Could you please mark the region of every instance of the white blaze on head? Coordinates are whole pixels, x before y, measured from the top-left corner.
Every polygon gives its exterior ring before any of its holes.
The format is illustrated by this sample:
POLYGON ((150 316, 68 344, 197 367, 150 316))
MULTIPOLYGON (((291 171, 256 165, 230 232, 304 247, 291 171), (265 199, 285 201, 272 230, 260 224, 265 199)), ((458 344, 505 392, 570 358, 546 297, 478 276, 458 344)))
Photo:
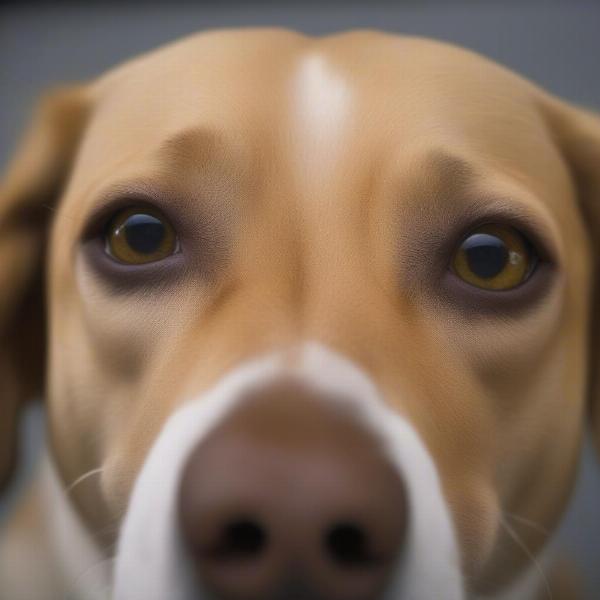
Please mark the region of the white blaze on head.
POLYGON ((313 54, 303 59, 294 81, 295 134, 294 139, 298 146, 298 166, 302 179, 310 186, 318 186, 322 184, 325 175, 330 172, 343 147, 344 138, 343 133, 350 111, 351 93, 347 84, 321 56, 313 54))

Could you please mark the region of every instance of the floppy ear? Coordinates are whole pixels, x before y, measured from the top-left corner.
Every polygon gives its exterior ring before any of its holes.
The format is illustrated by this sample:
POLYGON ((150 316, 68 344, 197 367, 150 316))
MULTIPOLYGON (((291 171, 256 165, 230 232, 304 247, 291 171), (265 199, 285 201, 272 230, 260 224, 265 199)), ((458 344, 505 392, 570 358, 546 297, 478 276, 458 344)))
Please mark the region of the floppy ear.
POLYGON ((87 104, 83 87, 74 86, 60 89, 47 95, 40 101, 28 130, 0 182, 0 489, 4 486, 15 464, 18 420, 19 409, 24 401, 42 394, 44 383, 45 349, 45 318, 43 278, 46 232, 77 146, 86 118, 87 104))
POLYGON ((600 453, 600 114, 551 98, 546 100, 545 107, 550 119, 551 125, 563 154, 567 159, 575 185, 582 214, 589 233, 589 238, 593 253, 594 282, 593 287, 589 358, 588 372, 592 431, 597 449, 600 453))

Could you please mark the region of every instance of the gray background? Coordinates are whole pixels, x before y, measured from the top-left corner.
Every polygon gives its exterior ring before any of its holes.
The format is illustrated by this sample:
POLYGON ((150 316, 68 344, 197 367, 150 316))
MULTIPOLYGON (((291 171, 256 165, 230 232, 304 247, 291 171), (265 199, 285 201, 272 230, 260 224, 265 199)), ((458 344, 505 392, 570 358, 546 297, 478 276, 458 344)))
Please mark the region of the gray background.
MULTIPOLYGON (((211 27, 246 25, 281 25, 316 34, 352 28, 372 27, 397 32, 424 35, 455 42, 479 51, 511 67, 556 93, 574 101, 600 107, 600 2, 555 0, 510 2, 462 1, 372 2, 263 2, 131 3, 33 4, 23 2, 4 4, 0 10, 0 167, 4 167, 36 96, 46 87, 58 83, 91 78, 123 59, 188 33, 211 27)), ((600 472, 589 442, 583 454, 580 477, 574 499, 561 527, 556 543, 584 568, 589 599, 600 598, 600 518, 600 472)), ((28 462, 32 463, 42 435, 42 417, 39 411, 29 414, 26 429, 28 462)), ((15 493, 0 505, 0 515, 14 499, 15 493)))

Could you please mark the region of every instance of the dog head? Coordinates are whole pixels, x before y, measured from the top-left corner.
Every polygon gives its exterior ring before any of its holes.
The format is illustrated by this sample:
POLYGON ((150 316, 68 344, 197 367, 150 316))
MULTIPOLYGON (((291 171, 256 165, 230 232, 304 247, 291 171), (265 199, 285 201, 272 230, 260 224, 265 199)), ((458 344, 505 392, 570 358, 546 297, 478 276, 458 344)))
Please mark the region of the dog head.
POLYGON ((3 474, 13 462, 17 413, 24 400, 45 390, 53 460, 64 487, 93 472, 71 491, 70 500, 100 548, 115 547, 114 594, 118 600, 197 597, 199 589, 226 599, 298 597, 340 599, 463 597, 464 591, 485 594, 503 590, 528 568, 546 540, 528 521, 552 530, 569 496, 587 414, 598 432, 594 303, 600 218, 600 122, 594 115, 557 99, 505 69, 470 52, 431 41, 360 31, 316 40, 278 30, 203 33, 141 57, 84 86, 59 90, 43 102, 0 188, 0 348, 3 474))

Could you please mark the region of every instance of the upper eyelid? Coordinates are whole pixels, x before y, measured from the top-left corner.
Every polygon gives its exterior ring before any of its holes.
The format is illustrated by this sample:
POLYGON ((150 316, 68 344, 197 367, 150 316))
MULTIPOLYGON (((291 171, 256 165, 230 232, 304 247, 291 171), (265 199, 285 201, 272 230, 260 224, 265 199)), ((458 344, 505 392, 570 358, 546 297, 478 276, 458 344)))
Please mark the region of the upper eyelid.
POLYGON ((424 149, 417 147, 411 163, 413 167, 411 173, 406 171, 406 158, 398 158, 399 165, 387 179, 392 182, 388 192, 393 198, 407 190, 414 203, 422 207, 424 199, 429 206, 420 213, 427 216, 424 225, 433 228, 438 239, 442 238, 457 245, 470 229, 487 222, 511 226, 519 230, 538 248, 546 260, 560 264, 564 255, 563 242, 555 217, 539 196, 539 191, 530 187, 526 178, 489 157, 475 155, 467 148, 434 147, 424 149), (409 188, 405 187, 407 180, 413 182, 409 188))
POLYGON ((404 213, 404 219, 392 220, 394 236, 389 240, 396 244, 394 264, 399 266, 389 273, 400 277, 400 287, 417 295, 419 290, 427 289, 431 298, 436 298, 450 306, 461 307, 472 306, 467 312, 471 313, 481 302, 486 306, 477 312, 495 312, 505 314, 518 312, 517 307, 511 307, 511 299, 521 301, 534 296, 534 291, 551 281, 559 281, 555 276, 563 271, 562 240, 552 217, 536 198, 529 201, 527 194, 508 194, 478 187, 450 200, 438 195, 432 197, 430 202, 410 203, 417 210, 404 213), (529 278, 529 283, 501 294, 486 290, 480 290, 466 283, 462 285, 449 285, 449 281, 460 282, 451 269, 452 258, 466 235, 475 228, 486 223, 513 227, 524 235, 534 247, 540 259, 536 271, 538 275, 529 278), (411 218, 411 227, 406 227, 406 217, 411 218))
POLYGON ((230 207, 219 204, 218 210, 210 197, 210 193, 203 189, 191 190, 154 180, 134 179, 120 182, 96 191, 93 207, 85 217, 77 239, 84 240, 100 235, 111 217, 119 210, 132 206, 146 206, 159 211, 170 223, 178 234, 192 236, 197 235, 199 230, 211 231, 213 237, 223 238, 228 235, 229 225, 232 221, 230 207))
POLYGON ((145 186, 127 186, 116 186, 101 196, 99 201, 95 202, 95 207, 86 218, 79 237, 83 240, 102 234, 112 219, 119 211, 138 206, 142 209, 145 206, 164 215, 176 230, 177 215, 169 207, 169 202, 164 200, 167 195, 161 192, 149 191, 145 186))
POLYGON ((552 253, 547 248, 546 242, 541 240, 538 230, 532 229, 531 224, 519 220, 514 217, 508 218, 504 216, 488 218, 482 217, 472 225, 466 227, 463 234, 458 236, 457 248, 472 235, 474 235, 481 228, 487 225, 492 225, 515 230, 533 250, 545 260, 551 260, 552 253))
POLYGON ((541 260, 559 264, 561 255, 560 246, 557 239, 552 235, 549 220, 526 209, 512 201, 501 198, 497 198, 485 200, 481 198, 457 219, 458 223, 453 236, 455 247, 459 245, 473 230, 487 224, 491 224, 510 227, 518 231, 533 247, 541 260))

